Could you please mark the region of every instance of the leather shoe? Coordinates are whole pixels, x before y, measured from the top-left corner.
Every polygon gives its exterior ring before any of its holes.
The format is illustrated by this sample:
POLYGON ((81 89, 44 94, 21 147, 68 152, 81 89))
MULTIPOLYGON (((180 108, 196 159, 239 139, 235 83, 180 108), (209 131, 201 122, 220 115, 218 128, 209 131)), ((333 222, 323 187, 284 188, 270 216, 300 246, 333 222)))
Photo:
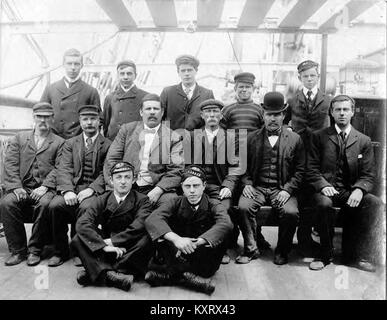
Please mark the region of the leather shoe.
POLYGON ((214 292, 215 288, 215 286, 211 279, 207 279, 194 274, 190 272, 185 272, 182 274, 182 278, 180 284, 191 289, 210 295, 214 292))
POLYGON ((51 267, 56 267, 62 265, 65 261, 66 259, 63 258, 59 256, 54 255, 54 256, 51 257, 48 262, 48 266, 51 267))
POLYGON ((330 261, 315 260, 310 263, 309 268, 310 270, 317 271, 322 270, 326 265, 330 264, 330 261))
POLYGON ((274 260, 274 264, 279 265, 283 265, 288 263, 288 259, 287 255, 277 254, 275 254, 274 260))
POLYGON ((367 260, 363 259, 359 260, 354 263, 354 267, 361 270, 369 272, 376 272, 376 266, 372 263, 367 260))
POLYGON ((30 253, 27 258, 27 265, 30 266, 35 266, 39 264, 41 260, 40 256, 33 253, 30 253))
POLYGON ((79 267, 83 266, 82 261, 81 262, 80 258, 75 256, 74 258, 73 256, 73 262, 74 266, 79 267))
POLYGON ((112 287, 114 287, 125 291, 129 291, 133 282, 134 277, 132 276, 134 275, 126 274, 114 271, 108 271, 106 274, 105 282, 107 286, 112 287))
POLYGON ((229 264, 231 260, 230 256, 226 253, 227 254, 224 254, 222 259, 221 264, 229 264))
POLYGON ((82 286, 87 286, 92 284, 92 282, 89 276, 86 271, 87 270, 82 270, 77 273, 77 283, 82 286))
POLYGON ((162 272, 154 271, 148 271, 145 275, 144 280, 153 287, 158 286, 167 286, 172 284, 172 279, 170 275, 166 273, 162 272))
POLYGON ((8 266, 13 266, 19 264, 23 261, 26 260, 26 256, 25 254, 17 253, 16 254, 12 254, 5 262, 5 265, 8 266))
POLYGON ((258 258, 260 254, 261 253, 257 250, 254 251, 250 253, 244 253, 244 254, 237 257, 235 261, 236 263, 241 264, 246 264, 250 262, 250 261, 258 258))

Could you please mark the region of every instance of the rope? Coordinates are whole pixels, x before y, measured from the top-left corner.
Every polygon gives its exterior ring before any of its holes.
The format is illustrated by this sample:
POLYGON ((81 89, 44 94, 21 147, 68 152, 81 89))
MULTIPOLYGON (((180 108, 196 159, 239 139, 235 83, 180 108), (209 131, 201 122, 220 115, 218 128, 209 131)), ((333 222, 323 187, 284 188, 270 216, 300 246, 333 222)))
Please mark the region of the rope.
POLYGON ((238 65, 241 71, 242 71, 242 69, 237 56, 235 50, 231 37, 229 32, 227 30, 227 33, 230 43, 233 53, 234 57, 237 62, 238 65))

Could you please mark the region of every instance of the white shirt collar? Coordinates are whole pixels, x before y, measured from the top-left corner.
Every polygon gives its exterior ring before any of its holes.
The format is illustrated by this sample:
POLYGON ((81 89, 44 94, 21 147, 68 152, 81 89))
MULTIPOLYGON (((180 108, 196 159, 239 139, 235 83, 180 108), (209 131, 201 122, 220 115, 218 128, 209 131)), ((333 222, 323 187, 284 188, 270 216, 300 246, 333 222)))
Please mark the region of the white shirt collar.
MULTIPOLYGON (((194 85, 190 87, 189 86, 190 91, 188 96, 190 100, 191 99, 194 91, 196 87, 196 82, 193 84, 194 85)), ((184 83, 181 83, 183 91, 185 92, 185 90, 187 87, 182 84, 184 83)))
POLYGON ((124 88, 120 83, 120 85, 123 91, 126 92, 130 91, 134 86, 135 85, 133 82, 132 84, 128 89, 124 88))
POLYGON ((75 79, 71 79, 66 75, 64 75, 65 83, 67 87, 69 87, 69 83, 73 83, 79 80, 81 76, 81 74, 79 74, 75 79))
POLYGON ((116 199, 117 203, 120 203, 120 201, 124 201, 128 195, 130 193, 128 193, 124 196, 122 197, 118 196, 114 191, 114 195, 116 199))
POLYGON ((217 137, 217 134, 219 130, 219 128, 217 128, 217 129, 213 131, 206 128, 205 129, 205 130, 207 134, 207 136, 212 138, 213 139, 216 135, 217 137))
POLYGON ((144 122, 144 129, 147 130, 153 130, 154 128, 155 132, 159 132, 158 131, 161 125, 161 122, 160 124, 153 128, 148 127, 144 122))
POLYGON ((311 99, 313 99, 317 93, 318 89, 318 86, 317 85, 315 86, 311 89, 307 89, 306 87, 303 87, 303 92, 306 97, 307 97, 307 93, 308 91, 312 91, 312 94, 311 99))
MULTIPOLYGON (((351 130, 351 125, 349 125, 344 131, 346 135, 347 138, 351 130)), ((339 125, 335 124, 335 128, 338 134, 341 134, 339 133, 343 131, 337 126, 339 125)))
MULTIPOLYGON (((99 133, 97 132, 92 138, 91 136, 92 142, 93 145, 99 133)), ((86 141, 89 137, 83 132, 83 136, 85 145, 86 145, 86 141)))

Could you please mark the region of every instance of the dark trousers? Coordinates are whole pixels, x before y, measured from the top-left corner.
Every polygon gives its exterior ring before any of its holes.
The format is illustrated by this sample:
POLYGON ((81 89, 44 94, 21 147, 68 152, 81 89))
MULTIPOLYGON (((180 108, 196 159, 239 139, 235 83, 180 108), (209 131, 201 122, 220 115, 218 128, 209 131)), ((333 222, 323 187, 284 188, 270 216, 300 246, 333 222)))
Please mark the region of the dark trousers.
POLYGON ((23 254, 27 253, 27 240, 24 222, 32 219, 33 223, 31 236, 28 245, 28 251, 31 253, 40 254, 45 244, 49 244, 51 240, 50 223, 47 212, 50 201, 54 197, 54 193, 49 191, 41 197, 39 201, 35 201, 30 198, 18 202, 14 192, 7 193, 0 202, 0 211, 2 215, 2 220, 4 227, 5 234, 10 252, 14 254, 20 253, 23 254))
POLYGON ((334 206, 342 208, 343 218, 343 227, 342 250, 343 257, 349 260, 354 260, 365 259, 373 261, 375 257, 375 250, 378 246, 378 241, 381 241, 382 227, 383 223, 382 214, 382 203, 380 199, 371 194, 365 194, 362 199, 358 207, 354 208, 349 207, 346 203, 351 193, 349 190, 338 190, 339 194, 332 197, 327 197, 320 193, 315 193, 314 198, 317 216, 317 222, 319 230, 322 253, 322 259, 326 260, 332 257, 333 253, 333 243, 335 219, 335 213, 333 209, 334 206))
POLYGON ((219 246, 213 248, 205 246, 201 246, 196 249, 194 253, 188 255, 182 254, 178 257, 176 257, 178 250, 170 241, 164 240, 156 244, 157 250, 158 260, 162 264, 156 265, 150 264, 149 269, 165 272, 176 278, 178 278, 183 272, 190 272, 200 276, 208 278, 215 274, 215 272, 219 269, 222 259, 222 258, 226 251, 226 243, 224 242, 219 246))
POLYGON ((95 201, 96 197, 93 196, 82 201, 80 205, 68 206, 65 202, 64 197, 60 195, 56 195, 52 200, 49 205, 48 209, 50 217, 52 221, 52 233, 54 249, 54 254, 63 258, 67 258, 70 252, 69 247, 69 243, 67 234, 68 232, 68 224, 72 224, 72 231, 71 236, 73 237, 75 234, 75 230, 74 226, 77 220, 83 213, 95 201))
POLYGON ((276 253, 287 255, 291 251, 293 237, 295 233, 298 222, 299 215, 297 198, 291 196, 285 204, 281 207, 277 208, 273 205, 273 201, 281 190, 277 188, 271 188, 255 187, 258 195, 253 199, 245 197, 242 195, 239 201, 240 221, 240 227, 244 240, 244 247, 245 253, 250 253, 257 250, 256 237, 257 219, 257 215, 261 206, 267 204, 272 206, 278 214, 279 222, 278 239, 276 253))
POLYGON ((305 247, 311 244, 313 240, 311 235, 312 231, 312 227, 314 226, 314 219, 313 210, 305 210, 309 207, 313 206, 312 200, 313 200, 314 191, 312 187, 307 185, 303 182, 303 186, 300 191, 298 199, 299 203, 299 208, 300 214, 299 225, 297 231, 297 240, 299 245, 305 247))
POLYGON ((153 252, 153 247, 149 236, 146 234, 131 245, 126 247, 126 252, 122 257, 117 260, 115 254, 116 253, 106 253, 102 250, 98 250, 93 252, 85 245, 78 235, 74 236, 71 242, 71 247, 80 258, 92 282, 96 282, 100 280, 102 275, 106 274, 106 271, 113 270, 127 274, 144 275, 147 269, 148 264, 153 252))

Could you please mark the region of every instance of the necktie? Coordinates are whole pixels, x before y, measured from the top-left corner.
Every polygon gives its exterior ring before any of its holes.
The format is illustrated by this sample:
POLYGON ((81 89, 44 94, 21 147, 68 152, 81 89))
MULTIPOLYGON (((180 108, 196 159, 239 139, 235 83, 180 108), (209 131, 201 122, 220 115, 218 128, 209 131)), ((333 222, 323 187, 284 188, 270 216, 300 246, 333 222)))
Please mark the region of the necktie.
POLYGON ((92 139, 91 138, 87 138, 86 141, 86 149, 89 150, 91 149, 92 145, 92 139))
POLYGON ((345 142, 346 134, 344 131, 341 131, 339 135, 340 137, 342 142, 344 143, 345 142))
POLYGON ((308 102, 311 102, 312 98, 311 100, 312 93, 313 92, 309 90, 307 93, 307 96, 308 102))
POLYGON ((185 93, 188 98, 189 98, 189 95, 191 91, 191 88, 187 87, 185 87, 184 90, 185 93))

